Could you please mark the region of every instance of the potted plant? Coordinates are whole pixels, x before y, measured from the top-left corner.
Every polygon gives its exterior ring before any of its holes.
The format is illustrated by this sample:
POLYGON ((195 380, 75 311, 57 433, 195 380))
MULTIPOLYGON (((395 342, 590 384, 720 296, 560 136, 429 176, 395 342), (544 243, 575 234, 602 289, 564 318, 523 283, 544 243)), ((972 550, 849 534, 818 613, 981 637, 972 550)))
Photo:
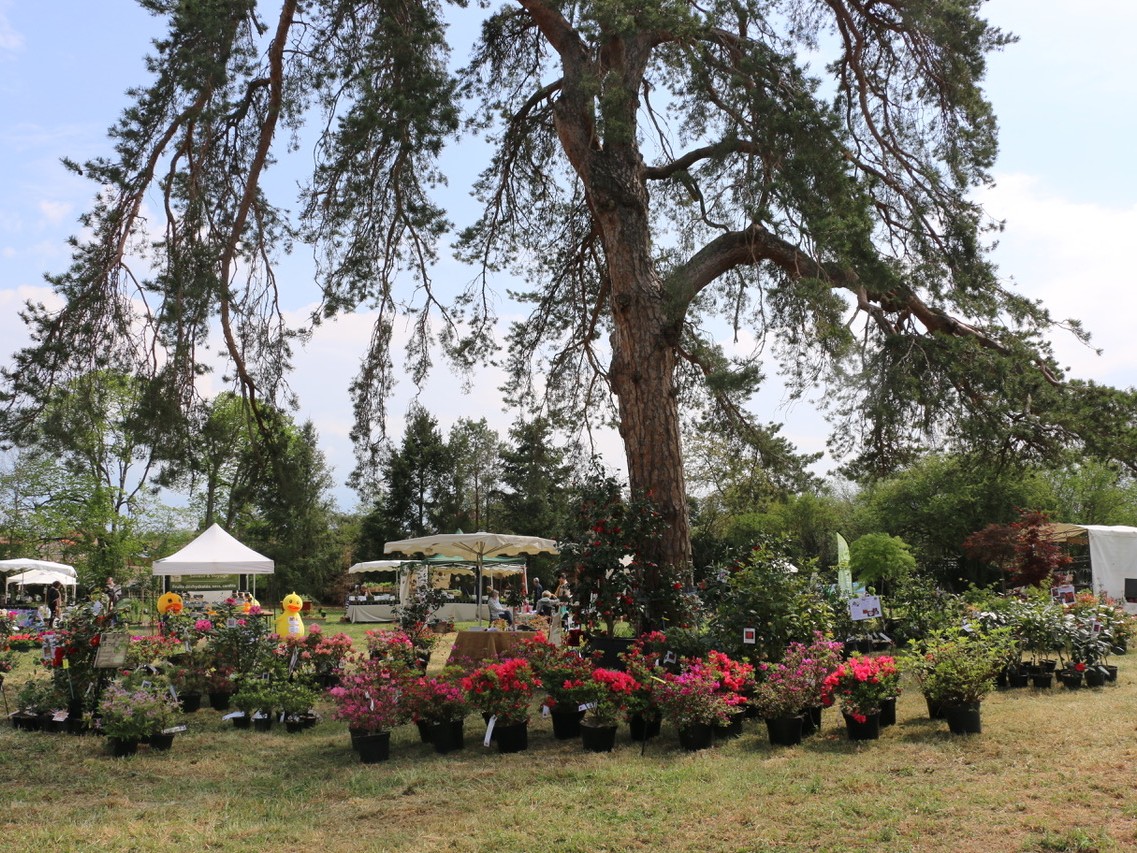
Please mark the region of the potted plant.
POLYGON ((462 685, 472 704, 487 716, 487 724, 493 724, 499 752, 517 752, 528 748, 528 725, 531 701, 534 691, 543 686, 541 681, 527 659, 516 658, 480 667, 462 680, 462 685))
POLYGON ((347 660, 353 651, 353 644, 351 638, 342 632, 329 636, 323 633, 318 625, 312 625, 306 637, 307 645, 311 663, 318 681, 324 687, 335 686, 347 660))
POLYGON ((881 709, 885 700, 899 695, 899 672, 892 656, 870 656, 854 654, 826 677, 823 683, 823 704, 828 707, 836 702, 841 706, 850 740, 874 739, 879 738, 881 709))
POLYGON ((360 663, 358 669, 343 675, 339 685, 328 690, 328 695, 335 704, 334 718, 347 723, 362 763, 375 763, 389 759, 390 730, 408 720, 409 714, 402 696, 402 685, 398 674, 379 659, 369 659, 360 663))
POLYGON ((746 703, 746 697, 751 694, 755 686, 754 669, 752 664, 736 660, 717 650, 709 650, 706 655, 704 661, 718 681, 718 689, 722 694, 730 709, 727 721, 716 725, 716 737, 736 737, 741 734, 741 729, 746 703))
POLYGON ((940 631, 929 636, 906 661, 905 668, 913 674, 928 702, 930 708, 941 707, 953 733, 977 733, 981 731, 979 713, 981 700, 995 688, 997 675, 1006 662, 1009 648, 1016 647, 1010 628, 1000 628, 989 631, 940 631))
POLYGON ((404 688, 404 693, 412 718, 428 728, 430 741, 438 753, 444 754, 464 747, 464 720, 469 710, 469 703, 461 682, 464 673, 457 667, 447 667, 438 675, 423 675, 410 678, 404 688))
POLYGON ((200 707, 202 697, 207 690, 208 682, 208 665, 198 653, 190 654, 180 665, 173 665, 167 673, 170 683, 174 688, 183 712, 188 713, 196 712, 200 707))
POLYGON ((234 717, 234 725, 243 729, 253 723, 261 731, 271 728, 277 695, 276 691, 271 682, 271 677, 266 674, 257 676, 248 676, 240 679, 237 692, 232 695, 231 702, 243 716, 234 717))
POLYGON ((167 692, 144 687, 133 688, 114 682, 106 688, 99 706, 102 731, 108 736, 112 755, 119 756, 134 754, 140 739, 158 734, 171 727, 179 711, 177 703, 167 692))
POLYGON ((632 739, 642 741, 659 735, 662 715, 654 694, 654 687, 662 678, 665 671, 661 666, 662 654, 666 644, 666 636, 661 632, 651 632, 638 638, 632 647, 620 655, 625 671, 636 681, 637 687, 626 701, 626 714, 632 739))
POLYGON ((564 740, 580 736, 580 722, 584 713, 580 706, 587 700, 588 692, 587 681, 594 666, 573 647, 552 645, 540 637, 525 643, 526 656, 547 694, 543 704, 549 709, 553 724, 554 738, 564 740))
POLYGON ((228 710, 235 687, 233 680, 234 668, 218 661, 206 671, 205 680, 205 690, 209 698, 210 705, 214 710, 223 711, 228 710))
POLYGON ((614 746, 618 717, 626 709, 639 687, 635 678, 623 671, 596 667, 589 675, 585 683, 584 697, 586 712, 581 724, 582 747, 587 751, 598 752, 610 752, 614 746))
POLYGON ((715 726, 730 724, 736 709, 730 702, 730 695, 721 691, 717 673, 700 658, 684 658, 679 673, 665 673, 661 682, 657 683, 654 693, 655 699, 664 717, 674 723, 678 730, 680 743, 684 749, 695 750, 710 747, 713 743, 715 726))
POLYGON ((301 678, 277 682, 275 692, 275 708, 282 712, 287 731, 291 733, 299 732, 306 727, 306 721, 312 714, 312 709, 319 694, 315 688, 301 678))

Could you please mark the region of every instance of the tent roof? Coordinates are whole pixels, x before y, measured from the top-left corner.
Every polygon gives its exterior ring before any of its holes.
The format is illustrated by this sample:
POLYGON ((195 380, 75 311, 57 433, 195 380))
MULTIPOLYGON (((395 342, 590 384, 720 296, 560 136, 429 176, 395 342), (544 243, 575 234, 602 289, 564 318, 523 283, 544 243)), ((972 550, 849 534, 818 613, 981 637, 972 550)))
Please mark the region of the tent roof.
POLYGON ((274 572, 274 562, 241 543, 215 523, 191 542, 174 554, 154 562, 152 570, 153 575, 253 574, 270 574, 274 572))
POLYGON ((1048 525, 1047 538, 1056 541, 1085 544, 1088 540, 1091 532, 1104 534, 1108 536, 1130 537, 1137 536, 1137 527, 1114 525, 1081 525, 1069 523, 1053 522, 1048 525))
POLYGON ((26 571, 8 576, 6 580, 6 585, 17 584, 42 584, 47 585, 57 581, 66 586, 77 586, 77 580, 73 577, 57 571, 42 569, 30 569, 26 571))
POLYGON ((75 569, 69 565, 51 561, 29 558, 14 558, 16 559, 0 560, 0 572, 21 572, 29 570, 43 570, 50 571, 73 578, 77 576, 75 569))

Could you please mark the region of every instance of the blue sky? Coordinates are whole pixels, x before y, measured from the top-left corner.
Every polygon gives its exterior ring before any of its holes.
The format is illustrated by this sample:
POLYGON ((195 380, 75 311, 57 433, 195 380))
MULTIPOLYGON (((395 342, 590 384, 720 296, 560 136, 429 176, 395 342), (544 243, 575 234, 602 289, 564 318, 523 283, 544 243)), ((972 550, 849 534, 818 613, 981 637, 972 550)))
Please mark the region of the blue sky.
MULTIPOLYGON (((1075 376, 1121 386, 1137 385, 1137 336, 1131 331, 1137 306, 1137 273, 1127 254, 1137 232, 1137 144, 1137 77, 1132 66, 1132 33, 1137 32, 1137 4, 1129 0, 994 0, 983 7, 990 21, 1019 35, 1021 41, 992 58, 987 86, 1001 126, 1001 154, 995 170, 997 186, 981 198, 991 214, 1008 222, 995 257, 1001 273, 1026 295, 1043 300, 1057 317, 1080 317, 1092 334, 1101 357, 1058 332, 1054 346, 1075 376)), ((110 150, 104 134, 126 102, 125 89, 146 82, 142 60, 156 31, 149 15, 127 0, 0 0, 0 295, 0 359, 27 341, 15 311, 26 300, 48 298, 42 275, 68 266, 67 236, 77 231, 76 218, 89 202, 91 186, 60 168, 61 156, 81 160, 110 150)), ((340 482, 350 470, 348 385, 370 330, 367 316, 357 315, 324 328, 300 357, 293 384, 302 401, 301 416, 313 419, 340 482)), ((463 399, 448 372, 440 371, 422 399, 446 429, 458 416, 485 417, 504 435, 510 420, 493 402, 498 381, 491 372, 480 377, 474 394, 463 399)), ((785 421, 785 433, 805 451, 823 450, 827 429, 806 402, 788 407, 775 389, 759 397, 754 406, 763 420, 785 421)), ((622 465, 619 440, 607 434, 600 445, 610 466, 622 465)), ((313 291, 294 289, 294 321, 302 323, 313 291)), ((413 390, 407 382, 392 405, 394 433, 413 390)), ((354 505, 354 495, 342 487, 336 494, 345 509, 354 505)))

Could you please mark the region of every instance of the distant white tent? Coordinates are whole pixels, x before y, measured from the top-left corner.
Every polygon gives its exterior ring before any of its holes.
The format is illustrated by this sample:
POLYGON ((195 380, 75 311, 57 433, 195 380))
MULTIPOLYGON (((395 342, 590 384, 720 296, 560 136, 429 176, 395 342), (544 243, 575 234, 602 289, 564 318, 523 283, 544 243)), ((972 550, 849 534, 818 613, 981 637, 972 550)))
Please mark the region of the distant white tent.
POLYGON ((62 573, 51 570, 37 569, 32 569, 24 572, 11 575, 6 578, 6 585, 49 585, 56 581, 65 586, 76 586, 78 582, 75 578, 62 573))
POLYGON ((228 574, 273 574, 274 562, 241 543, 215 523, 182 549, 172 555, 154 562, 152 572, 156 576, 228 574))
POLYGON ((1089 548, 1093 588, 1119 600, 1125 600, 1132 604, 1137 603, 1137 557, 1137 527, 1128 526, 1080 525, 1064 523, 1054 523, 1049 526, 1049 538, 1054 540, 1088 544, 1089 548))
POLYGON ((6 573, 15 572, 22 572, 30 570, 43 570, 50 571, 72 578, 77 576, 75 569, 69 565, 51 561, 28 558, 14 558, 16 559, 0 560, 0 572, 6 573))

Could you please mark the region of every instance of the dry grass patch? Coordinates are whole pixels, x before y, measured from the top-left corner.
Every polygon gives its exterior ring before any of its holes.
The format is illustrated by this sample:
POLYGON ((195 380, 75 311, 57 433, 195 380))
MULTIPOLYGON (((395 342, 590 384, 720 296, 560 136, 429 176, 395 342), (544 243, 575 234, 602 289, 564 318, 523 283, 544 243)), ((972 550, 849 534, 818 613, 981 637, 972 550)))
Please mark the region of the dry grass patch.
POLYGON ((99 738, 22 732, 0 727, 0 774, 5 780, 0 835, 9 851, 75 850, 166 851, 176 847, 219 852, 294 849, 338 851, 559 851, 815 851, 819 853, 1122 850, 1137 848, 1137 809, 1130 794, 1137 749, 1137 687, 1123 659, 1121 684, 1101 690, 1036 694, 1026 690, 995 694, 984 703, 982 735, 962 738, 948 735, 945 723, 929 721, 919 694, 901 696, 897 726, 886 729, 880 741, 857 744, 846 740, 835 711, 826 712, 823 733, 792 749, 770 748, 762 724, 750 721, 742 737, 705 753, 682 753, 670 729, 644 753, 622 733, 613 755, 584 755, 576 742, 555 741, 549 721, 533 718, 530 751, 506 757, 482 748, 475 716, 468 719, 467 748, 449 756, 436 756, 410 726, 395 732, 389 763, 359 765, 341 724, 326 722, 302 734, 238 732, 208 708, 188 717, 190 732, 178 737, 172 751, 111 760, 99 738))

